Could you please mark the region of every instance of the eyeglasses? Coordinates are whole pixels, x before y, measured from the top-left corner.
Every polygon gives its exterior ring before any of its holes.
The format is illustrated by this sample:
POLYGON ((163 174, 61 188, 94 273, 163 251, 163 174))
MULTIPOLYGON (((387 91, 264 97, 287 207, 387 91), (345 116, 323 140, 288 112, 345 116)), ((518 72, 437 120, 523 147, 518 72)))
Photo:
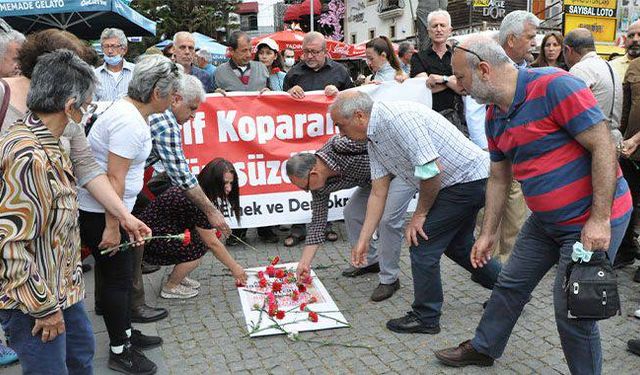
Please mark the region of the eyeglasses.
POLYGON ((302 51, 304 55, 318 56, 319 55, 325 52, 325 50, 313 50, 303 49, 302 51))
POLYGON ((118 44, 114 44, 112 45, 102 45, 102 50, 116 50, 122 48, 122 45, 118 44))
POLYGON ((305 192, 309 192, 310 190, 310 178, 312 170, 313 169, 310 169, 308 174, 307 177, 307 184, 304 190, 305 192))
POLYGON ((475 56, 479 59, 479 62, 487 62, 475 52, 465 48, 461 47, 457 45, 454 45, 453 48, 454 52, 456 50, 454 49, 459 49, 463 51, 471 54, 475 56))

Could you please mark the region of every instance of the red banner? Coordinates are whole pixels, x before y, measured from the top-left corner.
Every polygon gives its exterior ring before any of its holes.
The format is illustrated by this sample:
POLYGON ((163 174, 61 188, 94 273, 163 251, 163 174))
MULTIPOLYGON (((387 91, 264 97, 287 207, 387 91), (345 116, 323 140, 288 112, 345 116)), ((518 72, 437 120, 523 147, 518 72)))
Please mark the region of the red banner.
MULTIPOLYGON (((185 153, 192 164, 202 167, 215 157, 223 157, 235 164, 238 174, 241 195, 263 194, 268 185, 268 193, 299 191, 287 178, 284 162, 293 154, 304 151, 313 151, 321 147, 329 138, 338 132, 326 110, 331 99, 322 94, 307 94, 303 101, 294 99, 287 94, 268 93, 261 95, 245 93, 234 95, 230 93, 227 97, 215 95, 208 96, 193 120, 183 126, 183 141, 185 153)), ((200 168, 193 168, 194 172, 198 172, 200 168)))

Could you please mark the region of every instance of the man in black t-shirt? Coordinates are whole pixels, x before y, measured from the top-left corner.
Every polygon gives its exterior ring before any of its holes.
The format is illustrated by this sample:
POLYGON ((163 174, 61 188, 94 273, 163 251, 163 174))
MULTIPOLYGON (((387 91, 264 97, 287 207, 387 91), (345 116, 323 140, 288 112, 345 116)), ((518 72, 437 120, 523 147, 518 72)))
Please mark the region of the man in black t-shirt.
POLYGON ((451 65, 452 48, 446 43, 452 31, 450 14, 446 11, 442 10, 437 10, 430 13, 427 18, 428 24, 428 32, 432 43, 418 53, 414 53, 411 59, 411 77, 428 76, 427 84, 432 92, 432 98, 433 102, 432 109, 443 115, 468 137, 468 133, 464 117, 464 110, 458 86, 451 65))

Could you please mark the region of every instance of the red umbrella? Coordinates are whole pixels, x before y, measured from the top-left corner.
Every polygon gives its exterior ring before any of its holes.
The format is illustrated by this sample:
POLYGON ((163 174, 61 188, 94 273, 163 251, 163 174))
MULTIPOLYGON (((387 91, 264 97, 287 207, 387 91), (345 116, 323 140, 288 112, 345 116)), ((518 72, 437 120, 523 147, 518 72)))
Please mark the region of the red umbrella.
MULTIPOLYGON (((283 20, 287 22, 288 21, 294 21, 298 20, 303 16, 309 16, 311 12, 311 0, 306 0, 299 4, 294 4, 287 7, 284 14, 283 20)), ((320 0, 313 0, 314 10, 314 14, 317 15, 321 14, 321 9, 322 5, 320 0)))
MULTIPOLYGON (((257 46, 261 40, 267 37, 273 39, 278 44, 280 51, 284 50, 286 48, 291 48, 298 59, 302 53, 302 44, 305 34, 304 32, 296 30, 285 30, 279 32, 254 38, 251 42, 253 47, 253 53, 257 52, 257 46)), ((350 47, 349 45, 342 42, 327 39, 327 48, 329 56, 333 59, 343 59, 349 57, 350 47)))

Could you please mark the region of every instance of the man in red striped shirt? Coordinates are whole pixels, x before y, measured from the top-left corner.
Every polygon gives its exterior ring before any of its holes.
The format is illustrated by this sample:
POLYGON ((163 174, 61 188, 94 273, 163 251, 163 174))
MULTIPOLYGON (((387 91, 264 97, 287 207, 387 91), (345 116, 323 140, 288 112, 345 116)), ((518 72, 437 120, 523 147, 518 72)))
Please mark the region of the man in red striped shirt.
POLYGON ((566 295, 562 285, 567 266, 571 263, 572 246, 579 240, 588 251, 608 251, 609 259, 613 260, 629 221, 631 210, 631 199, 628 186, 617 163, 615 146, 605 122, 605 118, 589 88, 578 78, 554 68, 520 69, 514 67, 502 48, 486 37, 476 37, 469 40, 454 52, 452 65, 459 84, 479 103, 490 104, 487 114, 486 126, 491 162, 482 233, 471 252, 472 264, 476 267, 483 267, 489 259, 497 228, 503 211, 506 194, 512 176, 521 183, 526 202, 532 212, 521 230, 508 263, 503 267, 473 338, 457 347, 436 352, 437 358, 447 365, 457 366, 476 365, 489 366, 502 355, 512 330, 533 290, 549 269, 558 264, 553 292, 556 322, 562 346, 571 374, 600 374, 602 366, 602 353, 596 320, 568 319, 566 295))

